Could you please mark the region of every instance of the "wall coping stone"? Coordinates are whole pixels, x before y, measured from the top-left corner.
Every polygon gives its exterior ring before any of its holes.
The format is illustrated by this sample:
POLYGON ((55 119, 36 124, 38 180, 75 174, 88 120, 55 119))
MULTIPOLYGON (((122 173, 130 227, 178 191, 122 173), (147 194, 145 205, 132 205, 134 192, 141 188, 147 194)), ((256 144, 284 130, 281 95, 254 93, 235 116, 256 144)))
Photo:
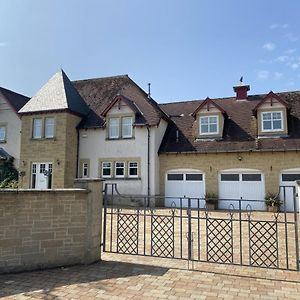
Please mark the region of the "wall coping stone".
POLYGON ((88 193, 89 191, 85 189, 77 188, 58 188, 56 189, 0 189, 0 193, 39 193, 52 193, 63 192, 67 192, 71 193, 73 192, 88 193))
POLYGON ((101 182, 106 180, 102 178, 101 178, 76 178, 75 177, 74 182, 101 182))

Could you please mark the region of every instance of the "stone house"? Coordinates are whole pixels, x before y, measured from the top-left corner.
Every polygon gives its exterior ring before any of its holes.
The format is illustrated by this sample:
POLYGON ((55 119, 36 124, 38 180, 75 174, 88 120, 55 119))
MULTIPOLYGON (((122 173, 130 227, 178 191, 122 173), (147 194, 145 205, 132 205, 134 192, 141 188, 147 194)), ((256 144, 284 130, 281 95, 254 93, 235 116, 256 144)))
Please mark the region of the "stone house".
MULTIPOLYGON (((210 99, 158 104, 131 79, 127 75, 75 81, 71 82, 62 70, 51 78, 41 89, 19 112, 22 117, 22 131, 21 152, 22 170, 26 174, 20 180, 23 187, 44 189, 44 188, 72 187, 74 177, 103 177, 108 182, 117 183, 119 191, 124 194, 147 195, 165 195, 178 201, 178 197, 204 197, 205 193, 217 193, 221 199, 263 199, 267 192, 277 193, 280 185, 295 186, 295 180, 300 179, 300 156, 298 150, 300 146, 300 92, 269 93, 262 95, 247 95, 250 87, 242 82, 234 88, 236 95, 228 98, 210 99)), ((292 199, 292 195, 289 191, 287 197, 292 199)), ((166 197, 165 205, 170 205, 166 197)), ((248 202, 244 200, 243 209, 248 202)), ((258 204, 254 209, 261 209, 258 204)), ((288 209, 292 205, 290 200, 288 209)))

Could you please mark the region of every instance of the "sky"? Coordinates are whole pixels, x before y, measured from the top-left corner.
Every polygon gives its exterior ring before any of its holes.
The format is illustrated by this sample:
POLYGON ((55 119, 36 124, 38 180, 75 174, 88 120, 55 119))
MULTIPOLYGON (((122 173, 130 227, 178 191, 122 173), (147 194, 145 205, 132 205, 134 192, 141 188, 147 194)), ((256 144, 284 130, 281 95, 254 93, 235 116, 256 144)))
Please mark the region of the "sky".
POLYGON ((150 81, 152 97, 159 103, 196 99, 224 97, 234 95, 232 87, 238 84, 240 77, 244 77, 244 83, 250 85, 250 94, 296 90, 300 90, 300 1, 258 0, 245 1, 225 0, 101 0, 0 0, 0 86, 4 87, 32 97, 53 74, 62 68, 71 80, 94 78, 127 74, 146 91, 150 81))

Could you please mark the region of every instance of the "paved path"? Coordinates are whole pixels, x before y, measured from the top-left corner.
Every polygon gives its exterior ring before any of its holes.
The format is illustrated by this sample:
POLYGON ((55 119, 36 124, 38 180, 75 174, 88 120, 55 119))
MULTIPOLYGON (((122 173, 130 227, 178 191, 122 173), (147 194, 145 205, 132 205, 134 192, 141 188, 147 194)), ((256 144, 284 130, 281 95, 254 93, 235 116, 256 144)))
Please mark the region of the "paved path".
POLYGON ((300 272, 282 271, 269 270, 254 268, 206 264, 196 264, 194 271, 187 271, 187 262, 175 260, 158 259, 121 255, 103 254, 102 262, 86 266, 80 266, 14 274, 0 276, 0 299, 7 299, 122 299, 234 299, 300 299, 300 272))

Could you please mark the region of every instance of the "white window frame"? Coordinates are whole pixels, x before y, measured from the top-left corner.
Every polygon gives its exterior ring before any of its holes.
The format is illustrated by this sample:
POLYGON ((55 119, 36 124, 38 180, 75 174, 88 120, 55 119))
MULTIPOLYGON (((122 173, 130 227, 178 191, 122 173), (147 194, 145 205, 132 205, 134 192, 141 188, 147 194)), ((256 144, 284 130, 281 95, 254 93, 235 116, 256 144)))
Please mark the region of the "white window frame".
POLYGON ((45 123, 44 128, 44 132, 45 138, 54 138, 55 124, 55 118, 53 117, 46 117, 44 123, 45 123), (50 134, 47 133, 47 127, 50 125, 46 123, 48 122, 46 121, 51 120, 54 122, 50 124, 51 128, 50 134))
POLYGON ((37 163, 32 163, 31 170, 31 188, 35 189, 36 188, 37 174, 37 163))
POLYGON ((88 178, 89 176, 89 166, 87 162, 83 162, 82 165, 82 178, 88 178), (86 175, 85 173, 86 170, 86 175))
POLYGON ((112 176, 112 162, 105 161, 101 163, 101 174, 103 178, 111 178, 112 176), (110 169, 110 175, 105 175, 103 174, 104 164, 109 164, 109 167, 105 167, 106 169, 110 169))
MULTIPOLYGON (((123 117, 122 118, 122 138, 131 138, 133 135, 133 118, 130 116, 125 116, 123 117), (124 120, 126 119, 130 119, 131 123, 130 121, 130 134, 126 135, 124 133, 124 120)), ((128 126, 127 124, 126 126, 128 126)))
POLYGON ((265 112, 261 112, 261 131, 264 132, 272 132, 283 131, 283 112, 281 111, 263 111, 265 112), (273 113, 280 113, 281 119, 281 128, 279 129, 273 129, 273 113), (271 129, 264 129, 264 121, 263 116, 266 114, 271 114, 271 129))
POLYGON ((3 140, 0 135, 0 144, 2 141, 2 143, 6 142, 7 138, 7 126, 3 124, 4 125, 0 125, 0 131, 2 127, 4 130, 4 135, 3 140))
POLYGON ((108 135, 109 139, 119 139, 120 135, 120 118, 118 117, 112 117, 110 118, 109 119, 109 124, 108 135), (111 124, 112 126, 111 121, 113 120, 117 120, 118 124, 116 125, 117 129, 117 135, 112 135, 111 132, 111 124))
POLYGON ((126 171, 125 168, 125 162, 123 161, 116 161, 115 164, 115 178, 124 178, 126 173, 124 172, 126 171), (121 163, 123 164, 123 175, 117 175, 117 169, 121 168, 116 166, 118 165, 116 164, 121 163))
POLYGON ((137 178, 139 175, 139 165, 138 161, 129 161, 128 164, 128 177, 131 178, 137 178), (135 175, 130 175, 130 170, 133 169, 133 168, 137 170, 137 174, 135 175), (136 167, 131 167, 130 164, 132 163, 136 164, 136 167))
POLYGON ((219 116, 217 115, 207 115, 205 116, 200 116, 199 119, 199 131, 200 135, 214 135, 219 134, 219 116), (207 131, 209 132, 202 132, 201 124, 201 120, 202 120, 206 118, 208 118, 208 130, 209 130, 210 121, 209 120, 211 117, 215 117, 216 119, 216 121, 217 131, 213 132, 207 131))
POLYGON ((32 138, 35 139, 39 139, 43 138, 43 119, 41 118, 34 118, 33 121, 32 138), (36 124, 35 122, 39 120, 40 122, 41 127, 40 130, 40 135, 36 135, 36 128, 35 124, 36 124))

